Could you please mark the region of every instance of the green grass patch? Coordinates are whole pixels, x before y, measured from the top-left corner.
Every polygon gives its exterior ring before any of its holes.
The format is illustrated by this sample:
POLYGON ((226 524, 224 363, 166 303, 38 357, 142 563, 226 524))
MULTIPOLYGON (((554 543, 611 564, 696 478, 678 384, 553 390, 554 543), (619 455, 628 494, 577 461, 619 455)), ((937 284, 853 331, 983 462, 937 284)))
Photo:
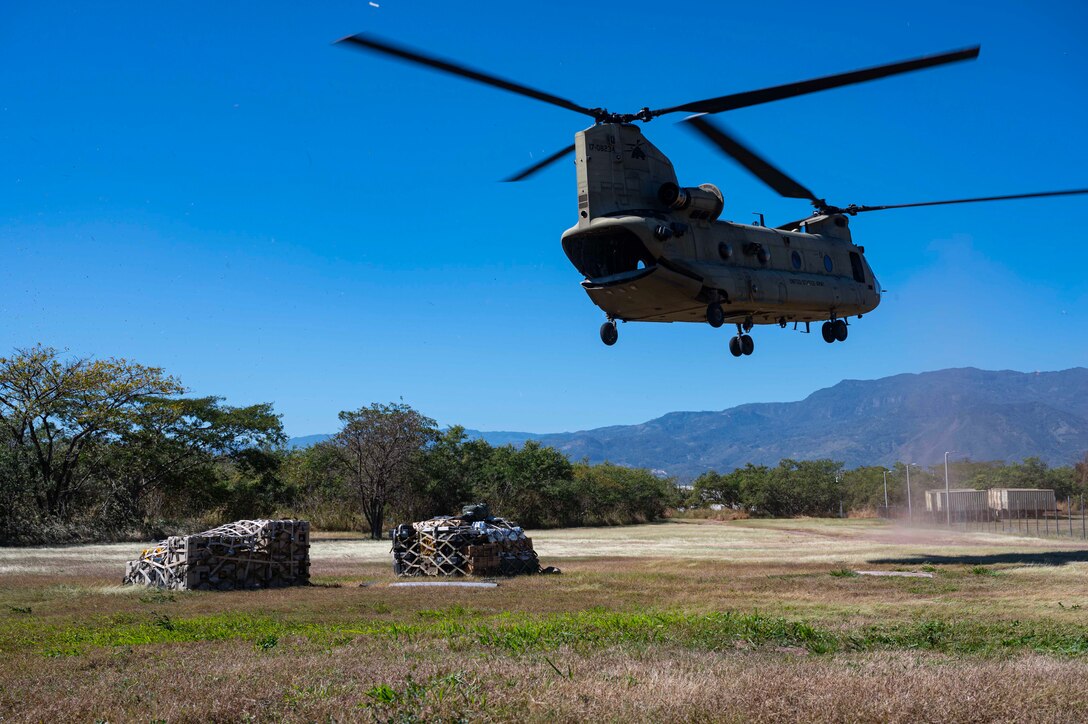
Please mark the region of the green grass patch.
POLYGON ((596 609, 572 613, 535 615, 516 613, 488 615, 458 606, 421 612, 411 623, 370 619, 343 623, 322 623, 271 616, 230 613, 184 617, 155 612, 104 617, 77 624, 41 624, 25 618, 8 618, 0 632, 0 651, 33 650, 47 656, 78 656, 91 647, 117 647, 233 640, 251 641, 256 652, 272 650, 291 637, 302 638, 323 646, 341 646, 358 637, 378 637, 396 641, 444 641, 453 651, 488 649, 512 655, 546 653, 562 649, 589 652, 610 647, 646 649, 661 645, 707 651, 741 648, 800 648, 817 655, 846 650, 932 650, 985 655, 1025 650, 1072 656, 1088 655, 1088 625, 1010 621, 953 620, 934 618, 837 628, 756 612, 613 611, 596 609))
POLYGON ((483 683, 472 673, 458 671, 417 682, 410 674, 402 685, 393 685, 385 683, 374 684, 365 691, 366 700, 359 707, 370 710, 377 720, 393 722, 411 722, 436 720, 434 714, 439 712, 441 721, 467 721, 477 717, 472 715, 487 708, 487 697, 483 683))
POLYGON ((768 645, 802 647, 814 653, 833 651, 836 643, 834 635, 806 623, 752 613, 720 612, 697 614, 674 612, 654 612, 632 613, 588 611, 577 613, 530 618, 517 616, 499 617, 495 623, 478 625, 466 631, 481 645, 501 649, 515 654, 552 650, 565 646, 577 649, 626 645, 643 646, 663 644, 706 650, 733 648, 739 643, 752 647, 768 645))
POLYGON ((1033 651, 1041 653, 1075 656, 1088 655, 1088 627, 1056 624, 1036 624, 1017 621, 986 622, 968 619, 962 620, 924 619, 919 621, 867 627, 846 636, 849 647, 860 650, 901 649, 938 650, 952 653, 989 655, 1004 654, 1014 651, 1033 651))

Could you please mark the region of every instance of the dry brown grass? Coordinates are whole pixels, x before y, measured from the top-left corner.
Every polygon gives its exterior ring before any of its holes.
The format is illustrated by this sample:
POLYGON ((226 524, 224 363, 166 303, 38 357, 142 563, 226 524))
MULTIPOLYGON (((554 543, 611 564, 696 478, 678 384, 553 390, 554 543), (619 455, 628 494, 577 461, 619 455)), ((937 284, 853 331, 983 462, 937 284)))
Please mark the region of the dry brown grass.
POLYGON ((235 721, 247 718, 299 721, 392 719, 722 721, 1080 721, 1088 719, 1088 613, 1088 546, 992 535, 906 530, 876 520, 679 522, 624 528, 575 529, 534 533, 542 560, 563 567, 563 576, 512 579, 492 590, 391 589, 387 544, 334 535, 314 543, 315 587, 253 592, 164 594, 118 587, 124 560, 139 553, 140 545, 41 549, 0 549, 0 719, 17 721, 168 720, 235 721), (663 623, 663 637, 642 639, 618 629, 614 637, 590 638, 610 615, 638 617, 647 612, 696 617, 725 611, 752 612, 816 627, 837 653, 815 654, 816 646, 743 636, 694 641, 684 623, 663 623), (489 643, 476 632, 498 631, 511 622, 568 624, 586 640, 525 646, 489 643), (177 641, 125 642, 122 633, 173 628, 193 624, 196 633, 177 641), (877 578, 830 574, 858 568, 932 570, 934 579, 877 578), (232 625, 253 618, 256 633, 202 635, 198 626, 224 618, 232 625), (913 638, 929 621, 954 627, 935 643, 913 638), (907 631, 900 639, 863 638, 873 632, 907 631), (1011 636, 1025 628, 1045 634, 1020 641, 1011 636), (583 612, 585 619, 570 622, 569 612, 583 612))
POLYGON ((19 656, 5 673, 4 708, 11 721, 129 721, 133 720, 210 721, 280 718, 289 721, 396 719, 510 721, 790 721, 979 722, 1084 721, 1088 716, 1083 662, 1027 654, 1007 660, 965 660, 941 655, 900 652, 814 657, 791 651, 731 651, 692 656, 691 652, 663 647, 637 653, 615 648, 587 655, 561 651, 547 661, 541 656, 498 656, 406 643, 392 651, 363 638, 324 651, 304 642, 286 643, 277 651, 257 653, 240 643, 215 643, 183 649, 161 647, 95 652, 84 657, 56 661, 45 678, 37 664, 19 656), (383 685, 395 695, 387 704, 377 695, 383 685))

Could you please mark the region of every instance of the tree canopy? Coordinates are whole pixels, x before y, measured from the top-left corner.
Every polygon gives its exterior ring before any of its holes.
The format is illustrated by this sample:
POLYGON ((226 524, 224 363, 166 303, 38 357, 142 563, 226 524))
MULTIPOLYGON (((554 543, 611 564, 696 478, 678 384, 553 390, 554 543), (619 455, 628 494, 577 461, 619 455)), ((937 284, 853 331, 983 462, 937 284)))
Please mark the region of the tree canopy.
POLYGON ((159 369, 120 359, 63 358, 55 349, 39 345, 0 359, 0 437, 5 443, 0 461, 0 488, 8 500, 0 536, 9 541, 37 540, 48 532, 62 537, 80 527, 117 531, 152 529, 165 511, 193 495, 207 503, 219 502, 213 491, 222 482, 216 474, 219 463, 283 443, 281 422, 268 403, 239 408, 224 405, 219 397, 189 398, 180 382, 159 369))

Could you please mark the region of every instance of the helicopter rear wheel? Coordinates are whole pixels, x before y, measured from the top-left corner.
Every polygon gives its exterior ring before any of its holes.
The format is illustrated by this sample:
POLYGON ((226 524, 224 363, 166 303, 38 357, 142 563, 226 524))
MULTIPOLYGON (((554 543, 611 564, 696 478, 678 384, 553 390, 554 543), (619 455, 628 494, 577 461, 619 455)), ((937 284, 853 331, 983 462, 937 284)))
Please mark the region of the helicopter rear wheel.
POLYGON ((751 355, 754 350, 754 342, 751 336, 747 335, 740 336, 741 349, 744 355, 751 355))
POLYGON ((714 328, 720 328, 724 323, 725 315, 720 303, 714 302, 709 304, 706 311, 706 320, 709 325, 714 328))
POLYGON ((609 320, 602 324, 600 328, 600 336, 603 343, 608 346, 614 345, 618 339, 618 333, 615 322, 609 320))
POLYGON ((832 343, 836 340, 836 336, 833 323, 829 321, 828 322, 824 322, 821 328, 821 333, 823 338, 826 343, 832 343))
POLYGON ((832 323, 833 328, 834 338, 836 341, 843 342, 847 339, 848 333, 848 327, 844 320, 840 319, 832 323))
POLYGON ((739 357, 744 354, 741 339, 738 335, 730 338, 728 346, 731 354, 735 357, 739 357))

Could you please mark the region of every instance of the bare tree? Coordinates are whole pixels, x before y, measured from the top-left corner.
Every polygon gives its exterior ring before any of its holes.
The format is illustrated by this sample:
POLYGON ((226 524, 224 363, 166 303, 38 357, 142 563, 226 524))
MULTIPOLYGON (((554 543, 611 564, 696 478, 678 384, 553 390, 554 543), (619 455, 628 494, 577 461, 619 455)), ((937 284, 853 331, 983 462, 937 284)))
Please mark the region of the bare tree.
POLYGON ((436 421, 422 415, 408 405, 394 403, 386 405, 375 403, 355 411, 343 411, 338 415, 344 427, 328 443, 335 450, 348 484, 359 501, 373 539, 381 539, 386 505, 399 501, 404 496, 411 477, 417 471, 424 450, 437 436, 436 421))

